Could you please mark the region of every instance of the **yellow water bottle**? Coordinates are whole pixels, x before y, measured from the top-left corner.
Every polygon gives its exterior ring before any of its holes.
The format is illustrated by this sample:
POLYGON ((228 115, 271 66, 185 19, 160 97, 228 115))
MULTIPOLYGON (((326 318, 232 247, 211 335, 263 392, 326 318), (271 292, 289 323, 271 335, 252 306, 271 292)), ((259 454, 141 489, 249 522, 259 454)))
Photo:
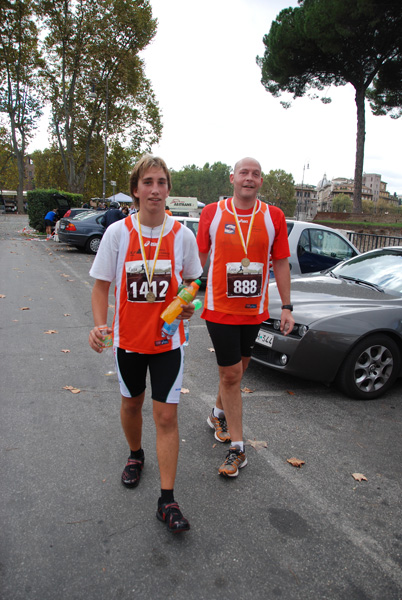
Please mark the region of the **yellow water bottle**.
POLYGON ((197 279, 188 286, 179 291, 178 295, 161 314, 161 317, 166 323, 171 324, 182 311, 183 310, 182 305, 185 304, 189 304, 194 298, 201 284, 201 280, 197 279))

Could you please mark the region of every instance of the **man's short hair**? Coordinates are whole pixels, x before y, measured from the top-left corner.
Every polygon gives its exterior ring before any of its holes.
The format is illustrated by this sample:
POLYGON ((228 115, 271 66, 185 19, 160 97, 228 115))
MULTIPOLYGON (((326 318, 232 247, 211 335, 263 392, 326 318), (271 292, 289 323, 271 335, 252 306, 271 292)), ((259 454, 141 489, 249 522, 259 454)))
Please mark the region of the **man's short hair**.
POLYGON ((130 193, 135 207, 139 209, 139 203, 138 199, 134 194, 134 189, 138 188, 138 183, 140 179, 146 171, 152 168, 158 168, 163 170, 166 176, 169 192, 172 186, 171 181, 171 175, 165 162, 162 158, 147 154, 146 154, 136 163, 131 173, 129 181, 130 193))

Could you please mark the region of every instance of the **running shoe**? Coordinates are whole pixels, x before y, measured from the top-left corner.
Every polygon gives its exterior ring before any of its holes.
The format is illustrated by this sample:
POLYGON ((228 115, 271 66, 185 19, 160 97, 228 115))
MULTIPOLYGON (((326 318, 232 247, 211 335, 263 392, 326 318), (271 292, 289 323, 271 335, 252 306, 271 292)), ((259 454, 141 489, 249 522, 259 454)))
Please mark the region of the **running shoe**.
POLYGON ((230 447, 225 460, 221 466, 218 471, 219 474, 226 477, 237 477, 239 473, 239 469, 245 467, 247 464, 247 459, 244 451, 242 451, 237 447, 230 447))
POLYGON ((166 523, 169 531, 174 533, 178 532, 182 532, 186 531, 190 529, 190 525, 187 519, 183 516, 178 504, 176 502, 160 504, 158 503, 158 508, 156 513, 156 517, 161 521, 166 523))
POLYGON ((216 440, 222 443, 230 442, 231 440, 230 435, 227 429, 227 422, 225 417, 221 417, 219 418, 214 416, 213 408, 207 420, 208 425, 214 430, 214 436, 216 440))
POLYGON ((139 459, 128 458, 128 461, 123 471, 121 478, 123 484, 127 487, 131 488, 136 487, 139 483, 142 470, 144 466, 144 461, 145 459, 143 449, 142 452, 142 457, 139 459))

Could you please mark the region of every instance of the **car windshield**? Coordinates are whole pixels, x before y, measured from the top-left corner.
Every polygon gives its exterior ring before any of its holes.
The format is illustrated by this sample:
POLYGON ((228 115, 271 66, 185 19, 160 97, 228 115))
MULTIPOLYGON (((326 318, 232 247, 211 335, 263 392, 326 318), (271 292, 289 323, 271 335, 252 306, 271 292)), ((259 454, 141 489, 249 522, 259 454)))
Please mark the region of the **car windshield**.
POLYGON ((394 248, 383 248, 357 256, 344 263, 338 265, 332 269, 332 273, 338 277, 344 277, 348 279, 354 279, 361 282, 366 282, 380 287, 384 292, 402 294, 402 249, 394 248))

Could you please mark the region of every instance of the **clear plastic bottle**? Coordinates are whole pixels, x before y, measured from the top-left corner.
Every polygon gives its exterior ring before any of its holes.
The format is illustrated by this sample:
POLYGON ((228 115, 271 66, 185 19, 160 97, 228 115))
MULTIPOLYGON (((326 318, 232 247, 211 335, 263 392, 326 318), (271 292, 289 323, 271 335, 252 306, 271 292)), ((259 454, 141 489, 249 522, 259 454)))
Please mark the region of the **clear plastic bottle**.
POLYGON ((201 280, 197 279, 188 286, 179 291, 177 296, 162 313, 161 317, 166 323, 170 325, 182 311, 182 304, 189 304, 194 298, 201 284, 201 280))
MULTIPOLYGON (((185 336, 186 340, 185 338, 184 346, 188 346, 189 344, 189 319, 188 321, 187 319, 183 321, 185 336)), ((201 300, 197 299, 196 298, 193 302, 196 311, 202 308, 202 304, 201 300)))
POLYGON ((189 320, 187 319, 183 321, 183 322, 185 337, 185 341, 183 345, 186 346, 190 345, 189 344, 189 320))

